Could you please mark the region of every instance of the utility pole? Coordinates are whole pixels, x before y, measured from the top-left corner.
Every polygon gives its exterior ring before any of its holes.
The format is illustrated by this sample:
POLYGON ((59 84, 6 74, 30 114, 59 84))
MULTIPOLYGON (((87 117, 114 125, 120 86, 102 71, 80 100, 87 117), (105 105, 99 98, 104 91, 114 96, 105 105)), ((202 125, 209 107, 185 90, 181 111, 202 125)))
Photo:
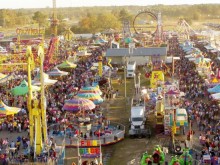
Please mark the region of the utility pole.
POLYGON ((124 83, 125 91, 124 96, 125 94, 125 100, 127 97, 127 92, 126 79, 127 65, 127 58, 125 55, 125 59, 124 70, 124 83))

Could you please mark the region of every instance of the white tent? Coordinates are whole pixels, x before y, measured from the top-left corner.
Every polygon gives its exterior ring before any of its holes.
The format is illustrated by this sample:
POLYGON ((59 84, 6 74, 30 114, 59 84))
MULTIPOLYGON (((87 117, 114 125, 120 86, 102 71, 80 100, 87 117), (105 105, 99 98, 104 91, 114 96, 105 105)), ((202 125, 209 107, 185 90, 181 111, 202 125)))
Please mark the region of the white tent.
POLYGON ((220 93, 214 93, 216 94, 211 94, 211 97, 215 100, 220 100, 220 93))
MULTIPOLYGON (((56 83, 57 81, 58 80, 54 80, 50 79, 49 78, 48 74, 44 73, 43 72, 44 80, 44 84, 45 86, 50 85, 52 85, 56 83)), ((32 79, 32 85, 35 85, 40 86, 41 85, 40 78, 40 74, 38 74, 34 79, 33 81, 32 79)))
POLYGON ((166 63, 172 63, 173 59, 175 62, 176 60, 180 60, 180 57, 167 57, 166 59, 166 63))
POLYGON ((192 54, 188 54, 190 55, 187 55, 184 57, 189 58, 194 58, 196 56, 192 54))

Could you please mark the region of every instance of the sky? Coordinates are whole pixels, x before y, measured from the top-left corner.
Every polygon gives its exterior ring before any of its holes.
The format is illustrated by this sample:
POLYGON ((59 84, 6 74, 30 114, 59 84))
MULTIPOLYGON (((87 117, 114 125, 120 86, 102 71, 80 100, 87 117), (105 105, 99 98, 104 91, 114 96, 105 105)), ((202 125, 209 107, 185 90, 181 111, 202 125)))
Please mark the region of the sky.
MULTIPOLYGON (((89 6, 119 6, 132 5, 143 6, 161 4, 167 5, 186 4, 208 4, 206 3, 213 4, 220 4, 220 0, 56 0, 57 4, 57 7, 79 7, 84 6, 82 7, 89 6)), ((52 7, 52 0, 0 0, 0 9, 7 9, 32 8, 39 8, 52 7)))

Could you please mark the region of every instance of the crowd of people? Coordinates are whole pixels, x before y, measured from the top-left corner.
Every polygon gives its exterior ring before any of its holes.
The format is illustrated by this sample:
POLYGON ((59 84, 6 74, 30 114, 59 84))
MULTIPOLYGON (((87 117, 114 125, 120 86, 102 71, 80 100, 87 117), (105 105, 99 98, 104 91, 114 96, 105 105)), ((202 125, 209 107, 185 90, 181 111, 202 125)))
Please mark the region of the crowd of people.
MULTIPOLYGON (((201 156, 201 160, 203 159, 203 155, 210 155, 212 159, 216 159, 216 158, 220 157, 220 130, 219 111, 220 109, 218 103, 211 98, 209 92, 207 91, 208 87, 204 79, 196 70, 196 64, 185 57, 186 53, 182 50, 177 52, 180 56, 180 60, 175 62, 175 73, 177 77, 178 75, 179 80, 179 84, 180 90, 185 93, 185 101, 183 106, 187 109, 189 117, 189 121, 191 121, 191 126, 197 127, 197 129, 192 131, 194 132, 198 130, 200 134, 198 138, 200 142, 202 150, 200 154, 201 156)), ((213 70, 217 69, 216 62, 212 67, 213 70)), ((216 61, 216 58, 213 58, 213 54, 210 54, 211 58, 216 61)), ((206 52, 208 57, 210 55, 206 52)))
MULTIPOLYGON (((60 123, 64 123, 71 118, 71 114, 67 117, 62 109, 66 99, 70 99, 75 96, 80 89, 85 86, 90 86, 95 82, 94 78, 97 74, 97 70, 93 70, 89 69, 93 66, 93 62, 97 62, 99 56, 101 56, 108 46, 108 44, 104 44, 92 50, 88 60, 88 57, 82 57, 77 60, 77 66, 75 69, 71 69, 69 75, 61 78, 54 85, 47 87, 45 93, 47 100, 47 117, 48 125, 60 123)), ((18 152, 22 149, 29 149, 29 122, 27 106, 27 95, 23 96, 13 96, 8 90, 20 84, 23 79, 27 79, 27 71, 16 71, 14 72, 16 79, 12 80, 0 87, 0 96, 2 101, 7 105, 21 108, 21 111, 17 114, 13 116, 4 116, 0 121, 0 131, 8 131, 8 135, 13 132, 22 133, 26 132, 24 137, 17 136, 19 137, 13 141, 9 141, 6 135, 6 139, 0 139, 0 151, 1 155, 0 159, 3 164, 9 161, 16 161, 20 162, 28 160, 27 155, 22 152, 18 152)), ((54 146, 56 145, 54 141, 51 145, 49 155, 46 153, 43 155, 39 155, 37 156, 40 161, 47 161, 47 158, 54 158, 58 155, 56 155, 54 146)), ((109 83, 106 79, 102 85, 104 96, 106 93, 105 91, 114 90, 109 89, 109 83)), ((75 44, 70 44, 72 52, 77 53, 78 47, 83 45, 76 46, 75 44)), ((55 131, 63 131, 65 127, 57 127, 55 131)), ((69 55, 72 55, 72 53, 66 55, 62 60, 67 59, 69 55)), ((32 79, 39 73, 33 72, 32 79)), ((60 52, 66 52, 62 49, 67 47, 60 48, 60 52)), ((64 126, 67 127, 72 127, 70 126, 64 126)), ((30 151, 27 152, 31 153, 30 151)))

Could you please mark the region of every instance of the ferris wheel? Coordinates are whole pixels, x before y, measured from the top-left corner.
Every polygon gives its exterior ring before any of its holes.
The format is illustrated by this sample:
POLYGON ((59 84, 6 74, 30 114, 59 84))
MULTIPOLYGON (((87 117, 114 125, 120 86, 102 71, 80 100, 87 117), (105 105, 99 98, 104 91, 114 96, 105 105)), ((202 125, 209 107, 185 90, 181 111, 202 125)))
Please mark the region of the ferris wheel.
POLYGON ((133 27, 136 34, 141 34, 145 33, 153 36, 156 34, 158 25, 158 18, 153 12, 147 11, 140 11, 135 17, 133 21, 133 27))

